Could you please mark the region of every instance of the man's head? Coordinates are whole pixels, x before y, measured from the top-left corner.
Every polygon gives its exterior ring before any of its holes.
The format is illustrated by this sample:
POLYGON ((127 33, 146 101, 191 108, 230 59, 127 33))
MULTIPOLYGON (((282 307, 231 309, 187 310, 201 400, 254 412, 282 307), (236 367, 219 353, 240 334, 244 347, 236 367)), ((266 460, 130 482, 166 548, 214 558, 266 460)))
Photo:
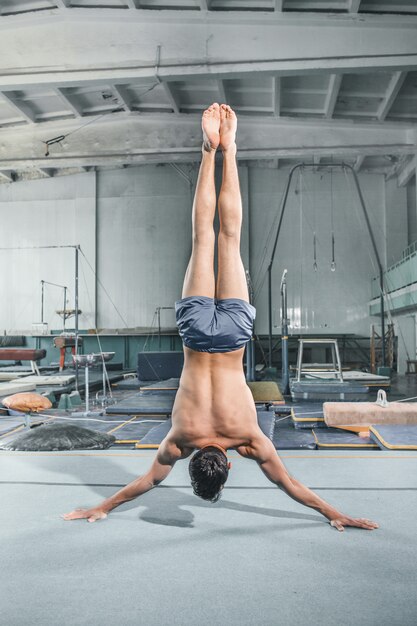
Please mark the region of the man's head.
POLYGON ((210 445, 204 447, 194 454, 189 465, 189 471, 194 494, 205 500, 216 502, 220 497, 224 485, 228 477, 230 466, 225 452, 220 446, 214 445, 210 445))

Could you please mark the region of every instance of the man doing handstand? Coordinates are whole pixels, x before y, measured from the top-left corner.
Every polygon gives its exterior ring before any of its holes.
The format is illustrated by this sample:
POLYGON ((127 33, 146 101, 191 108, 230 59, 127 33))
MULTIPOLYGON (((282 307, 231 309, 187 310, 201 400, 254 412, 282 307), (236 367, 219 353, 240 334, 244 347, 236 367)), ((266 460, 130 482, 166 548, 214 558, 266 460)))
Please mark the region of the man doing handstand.
POLYGON ((227 479, 230 467, 227 458, 227 449, 234 449, 242 456, 256 461, 268 479, 295 500, 320 512, 341 532, 346 525, 371 530, 377 528, 377 524, 367 519, 355 519, 341 513, 288 474, 271 441, 260 430, 252 394, 246 383, 242 364, 245 344, 251 337, 255 309, 249 302, 246 278, 240 254, 240 238, 242 218, 242 208, 236 159, 236 142, 237 118, 230 106, 215 103, 204 112, 202 120, 203 138, 202 158, 193 206, 192 221, 192 253, 185 276, 182 297, 175 305, 177 323, 184 345, 184 365, 172 413, 172 428, 161 444, 155 459, 149 471, 129 484, 94 508, 76 510, 63 516, 65 520, 86 519, 90 522, 105 518, 112 509, 145 493, 163 481, 177 461, 188 457, 196 450, 188 465, 194 494, 212 502, 217 501, 227 479), (216 283, 214 273, 214 254, 215 234, 213 228, 216 205, 214 174, 216 150, 220 147, 223 153, 223 179, 218 201, 220 224, 218 239, 218 274, 216 283))

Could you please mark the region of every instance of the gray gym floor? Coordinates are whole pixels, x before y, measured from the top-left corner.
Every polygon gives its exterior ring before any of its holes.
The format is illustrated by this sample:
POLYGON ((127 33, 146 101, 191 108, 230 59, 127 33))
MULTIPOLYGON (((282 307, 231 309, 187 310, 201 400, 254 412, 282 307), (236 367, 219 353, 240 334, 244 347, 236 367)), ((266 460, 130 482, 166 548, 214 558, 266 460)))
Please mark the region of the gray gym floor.
POLYGON ((135 502, 118 508, 105 520, 91 525, 85 521, 64 522, 58 515, 80 506, 92 506, 147 469, 156 452, 112 450, 101 452, 27 453, 0 453, 1 524, 2 534, 0 588, 2 592, 1 622, 10 626, 72 624, 171 626, 253 625, 260 626, 361 625, 414 626, 417 622, 417 600, 415 589, 417 562, 416 522, 417 514, 417 453, 370 451, 293 451, 280 454, 291 473, 345 513, 378 521, 380 529, 370 532, 348 528, 343 534, 331 528, 321 515, 296 503, 269 483, 255 464, 231 452, 232 471, 221 501, 213 506, 193 496, 188 480, 188 462, 179 462, 164 484, 135 502))

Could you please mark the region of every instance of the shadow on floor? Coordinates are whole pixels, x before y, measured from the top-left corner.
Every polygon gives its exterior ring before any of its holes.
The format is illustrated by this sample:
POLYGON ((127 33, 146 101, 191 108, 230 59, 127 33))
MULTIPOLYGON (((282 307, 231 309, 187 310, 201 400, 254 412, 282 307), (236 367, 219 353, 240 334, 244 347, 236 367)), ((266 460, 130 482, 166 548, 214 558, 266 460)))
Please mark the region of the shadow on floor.
MULTIPOLYGON (((281 510, 227 500, 227 484, 221 500, 214 504, 205 501, 192 494, 191 485, 189 494, 175 487, 163 485, 130 502, 122 505, 114 512, 142 507, 146 508, 139 513, 140 520, 153 524, 193 528, 194 517, 193 513, 185 507, 200 507, 212 510, 217 508, 256 514, 270 517, 291 519, 323 523, 323 518, 318 515, 281 510)), ((94 468, 95 477, 113 475, 117 477, 117 481, 99 483, 99 479, 92 480, 92 474, 91 467, 84 463, 74 463, 74 458, 60 457, 62 463, 56 463, 53 470, 75 478, 74 482, 45 481, 45 485, 57 486, 76 485, 90 486, 98 497, 97 501, 88 503, 72 502, 68 503, 67 511, 80 507, 92 507, 99 504, 100 500, 108 497, 126 484, 137 478, 137 475, 129 473, 108 457, 95 459, 94 468)), ((36 467, 42 466, 50 472, 51 470, 50 457, 36 457, 36 467)), ((242 493, 242 498, 246 498, 256 491, 256 487, 242 493)), ((27 461, 33 460, 28 456, 27 461)))

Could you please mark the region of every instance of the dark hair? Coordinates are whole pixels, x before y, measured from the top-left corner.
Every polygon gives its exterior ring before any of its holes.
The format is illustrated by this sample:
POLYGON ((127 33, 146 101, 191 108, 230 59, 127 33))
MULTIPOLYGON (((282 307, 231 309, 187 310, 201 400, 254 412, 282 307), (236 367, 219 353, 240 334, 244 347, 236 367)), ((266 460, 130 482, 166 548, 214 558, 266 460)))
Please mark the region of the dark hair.
POLYGON ((208 446, 196 452, 190 461, 189 466, 189 471, 194 494, 213 503, 219 500, 221 494, 221 490, 228 477, 229 469, 226 455, 216 447, 208 446))

